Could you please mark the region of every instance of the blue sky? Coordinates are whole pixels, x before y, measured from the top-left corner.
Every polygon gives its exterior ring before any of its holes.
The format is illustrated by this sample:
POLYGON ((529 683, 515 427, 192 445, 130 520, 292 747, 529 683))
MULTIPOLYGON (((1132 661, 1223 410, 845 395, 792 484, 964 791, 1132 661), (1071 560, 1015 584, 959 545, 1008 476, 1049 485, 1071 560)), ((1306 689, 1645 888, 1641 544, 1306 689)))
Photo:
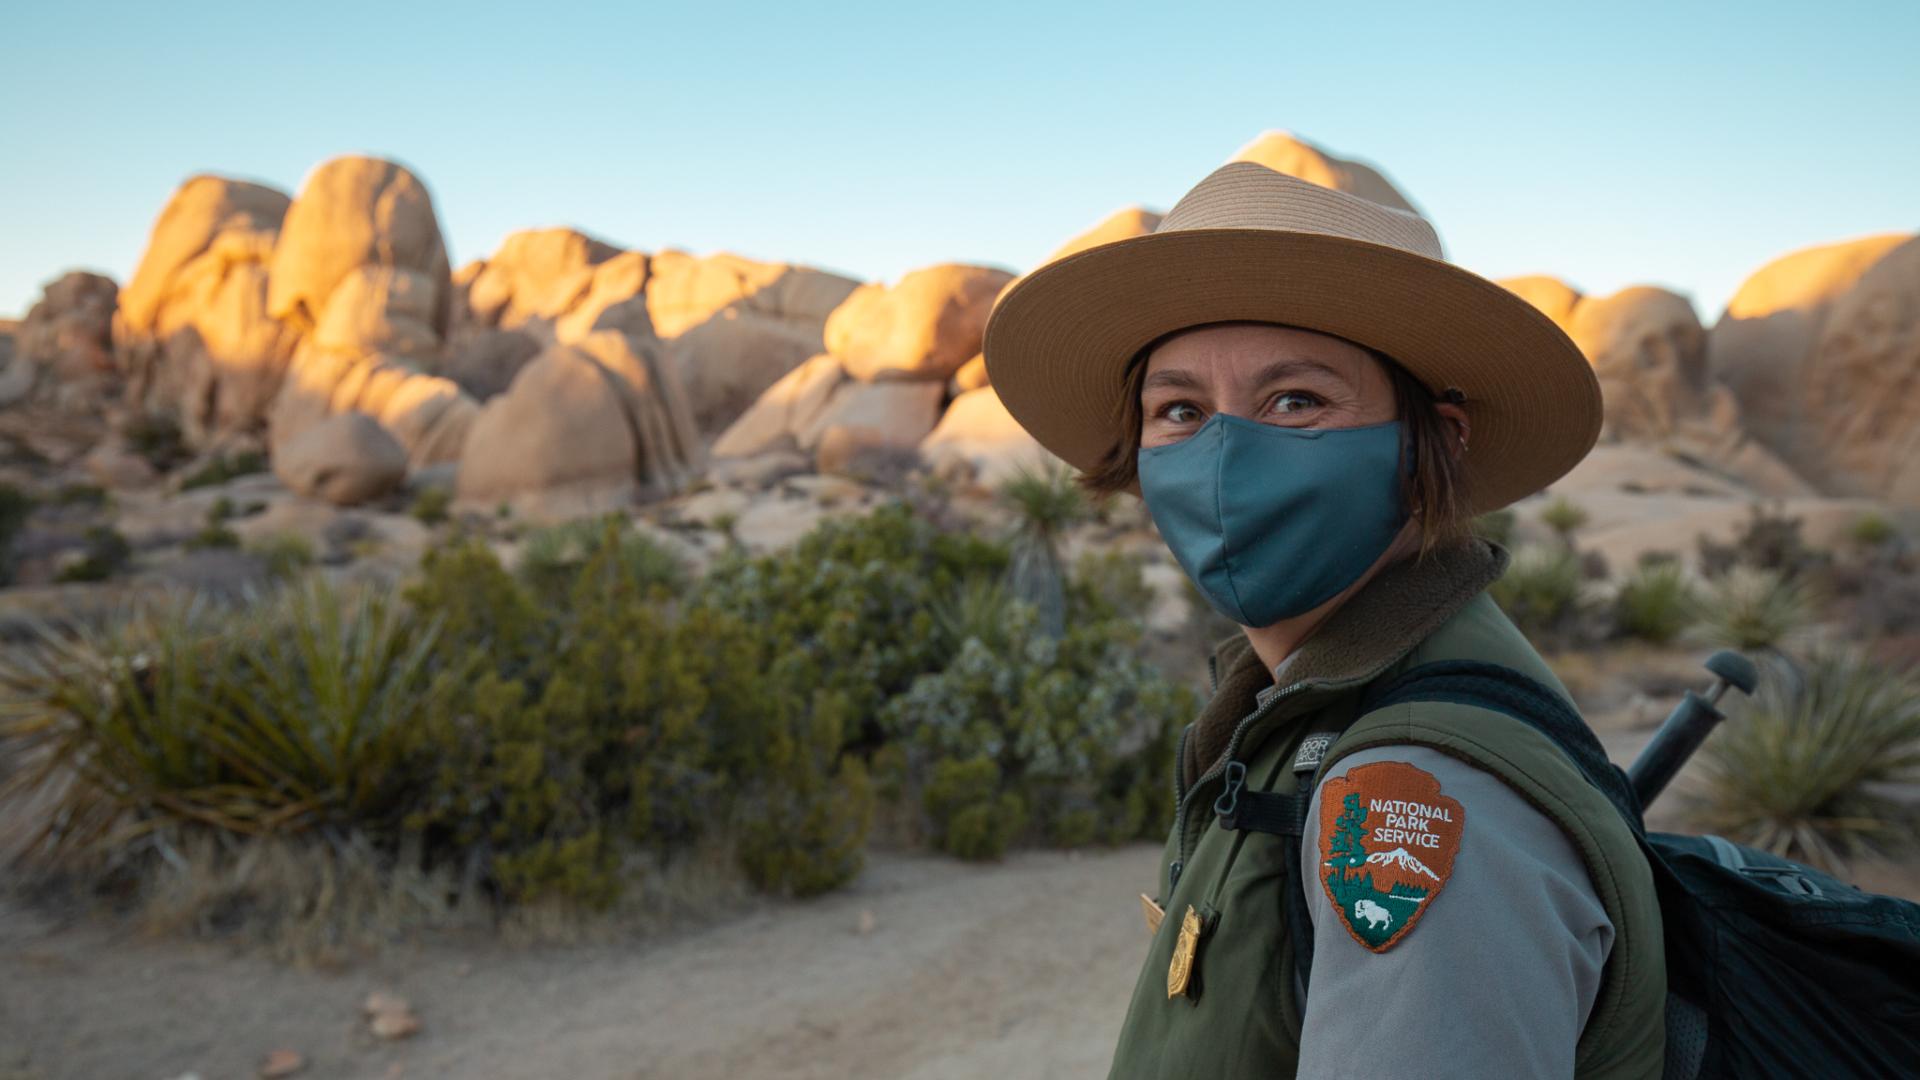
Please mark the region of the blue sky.
POLYGON ((1127 203, 1163 208, 1260 131, 1278 127, 1379 166, 1436 222, 1452 259, 1487 276, 1552 272, 1593 293, 1649 282, 1686 291, 1709 321, 1746 274, 1780 253, 1815 243, 1920 227, 1920 3, 1538 4, 1059 4, 981 0, 966 4, 702 3, 517 6, 400 4, 67 3, 18 4, 0 17, 9 44, 0 82, 0 314, 22 314, 43 282, 76 265, 126 279, 167 196, 184 177, 206 170, 295 188, 312 165, 341 152, 366 151, 403 160, 430 184, 456 263, 484 255, 514 228, 569 223, 627 247, 726 250, 882 279, 947 259, 1026 269, 1068 236, 1127 203))

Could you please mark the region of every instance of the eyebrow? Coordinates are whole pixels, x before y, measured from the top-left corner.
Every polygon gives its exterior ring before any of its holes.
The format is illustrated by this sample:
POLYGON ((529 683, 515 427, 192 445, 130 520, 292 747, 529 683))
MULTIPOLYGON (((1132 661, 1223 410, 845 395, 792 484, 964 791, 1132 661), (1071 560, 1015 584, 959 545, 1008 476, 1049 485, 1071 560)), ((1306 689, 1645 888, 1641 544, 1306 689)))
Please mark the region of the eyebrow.
MULTIPOLYGON (((1347 382, 1344 374, 1320 362, 1306 359, 1283 359, 1268 363, 1258 372, 1254 380, 1257 385, 1263 385, 1285 378, 1310 373, 1318 373, 1347 382)), ((1142 390, 1158 387, 1172 387, 1188 389, 1201 389, 1200 380, 1192 373, 1183 369, 1164 369, 1148 374, 1142 384, 1142 390)))

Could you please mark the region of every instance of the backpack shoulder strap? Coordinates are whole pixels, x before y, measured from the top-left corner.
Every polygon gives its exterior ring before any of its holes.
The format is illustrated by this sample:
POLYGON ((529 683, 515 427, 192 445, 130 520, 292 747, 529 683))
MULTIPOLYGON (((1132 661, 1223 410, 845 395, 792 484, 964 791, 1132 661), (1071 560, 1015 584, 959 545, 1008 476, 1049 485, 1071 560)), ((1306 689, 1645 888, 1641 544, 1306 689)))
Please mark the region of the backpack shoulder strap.
POLYGON ((1516 669, 1479 661, 1451 660, 1419 665, 1390 680, 1370 688, 1359 711, 1364 714, 1395 705, 1418 701, 1459 703, 1500 713, 1527 725, 1556 745, 1589 783, 1603 794, 1637 835, 1645 832, 1642 810, 1624 771, 1610 761, 1599 741, 1575 709, 1562 695, 1516 669))

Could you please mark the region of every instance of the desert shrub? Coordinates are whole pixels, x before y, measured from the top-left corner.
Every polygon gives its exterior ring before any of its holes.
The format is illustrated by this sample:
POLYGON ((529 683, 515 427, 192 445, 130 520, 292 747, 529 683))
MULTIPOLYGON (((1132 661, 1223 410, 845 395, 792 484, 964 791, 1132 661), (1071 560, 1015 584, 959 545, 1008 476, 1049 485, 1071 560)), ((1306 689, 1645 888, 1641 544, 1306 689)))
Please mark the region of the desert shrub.
POLYGON ((1132 629, 1120 620, 1076 620, 1058 640, 1041 632, 1034 607, 1018 600, 1008 602, 1003 640, 997 649, 976 636, 964 640, 943 670, 922 676, 886 706, 886 728, 904 746, 909 787, 922 790, 938 842, 955 851, 952 830, 959 827, 974 851, 994 848, 973 824, 958 826, 959 815, 978 807, 971 820, 998 814, 1002 792, 1019 796, 1026 824, 1049 843, 1115 842, 1159 834, 1171 809, 1167 779, 1174 734, 1196 706, 1189 691, 1158 676, 1134 656, 1132 629), (998 789, 983 792, 984 765, 956 774, 952 762, 990 762, 998 789))
POLYGON ((300 533, 280 532, 257 541, 249 547, 250 552, 262 561, 269 576, 276 580, 284 581, 294 579, 316 562, 316 555, 312 542, 300 533))
POLYGON ((13 568, 13 544, 23 529, 34 508, 34 499, 11 484, 0 484, 0 586, 12 581, 13 568))
POLYGON ((168 471, 185 461, 188 456, 180 426, 172 416, 164 413, 142 412, 129 419, 122 428, 122 435, 129 449, 161 472, 168 471))
POLYGON ((1802 520, 1754 503, 1749 505, 1749 518, 1730 544, 1719 544, 1703 534, 1697 541, 1702 572, 1709 577, 1717 577, 1738 566, 1770 571, 1786 578, 1793 578, 1828 561, 1825 556, 1808 547, 1802 537, 1802 520))
POLYGON ((1517 519, 1516 512, 1510 508, 1503 508, 1479 515, 1473 519, 1471 526, 1474 533, 1479 536, 1503 547, 1509 547, 1512 542, 1517 519))
POLYGON ((847 706, 846 734, 849 742, 870 745, 880 742, 879 711, 885 700, 905 690, 917 676, 940 669, 947 660, 935 627, 935 608, 968 579, 1004 573, 1008 558, 1005 547, 972 535, 942 532, 899 502, 862 516, 831 517, 786 551, 754 558, 737 551, 722 555, 691 599, 694 604, 732 614, 766 633, 770 656, 781 662, 789 693, 809 701, 817 690, 833 691, 847 706))
POLYGON ((133 555, 131 545, 118 530, 108 525, 97 525, 88 528, 84 536, 80 559, 62 568, 55 577, 59 582, 95 582, 107 580, 122 569, 133 555))
POLYGON ((983 860, 1000 858, 1027 823, 1024 804, 1017 794, 1002 790, 1000 769, 993 759, 984 756, 963 760, 942 760, 935 764, 921 800, 932 827, 932 842, 938 848, 965 859, 983 860))
POLYGON ((1138 554, 1124 550, 1103 549, 1086 551, 1075 561, 1068 585, 1068 607, 1077 612, 1096 612, 1102 615, 1139 621, 1151 610, 1156 598, 1153 588, 1147 584, 1142 573, 1143 562, 1138 554))
POLYGON ((1685 571, 1676 560, 1662 559, 1645 562, 1622 583, 1616 594, 1613 607, 1616 625, 1620 632, 1655 644, 1668 644, 1694 623, 1698 615, 1696 595, 1685 571))
POLYGON ((1781 572, 1738 564, 1710 583, 1701 605, 1700 636, 1706 643, 1747 651, 1775 651, 1813 623, 1816 611, 1810 587, 1800 580, 1784 576, 1781 572))
POLYGON ((512 900, 558 899, 597 907, 610 903, 623 887, 623 860, 636 854, 671 860, 714 830, 736 837, 740 866, 764 890, 807 894, 839 885, 858 871, 871 809, 870 789, 859 763, 842 755, 846 707, 830 695, 806 692, 787 676, 793 663, 761 626, 715 606, 676 607, 661 586, 654 559, 634 557, 634 538, 604 522, 564 603, 542 604, 527 584, 507 574, 480 540, 462 541, 432 554, 409 601, 438 613, 451 666, 464 657, 483 668, 462 707, 428 726, 439 760, 430 811, 416 816, 419 826, 445 833, 456 847, 485 846, 501 892, 512 900))
POLYGON ((210 505, 201 529, 186 541, 186 547, 190 550, 215 549, 234 549, 240 546, 240 537, 224 523, 235 517, 235 508, 231 500, 223 494, 210 505))
POLYGON ((1913 809, 1888 788, 1920 782, 1920 685, 1911 674, 1883 668, 1854 652, 1825 652, 1812 656, 1796 674, 1772 667, 1752 707, 1714 736, 1701 755, 1707 784, 1700 806, 1701 824, 1743 842, 1830 868, 1857 851, 1889 847, 1912 837, 1913 809))
POLYGON ((1867 512, 1856 518, 1848 528, 1848 539, 1855 546, 1868 549, 1882 548, 1898 537, 1898 529, 1883 515, 1876 512, 1867 512))
POLYGON ((440 486, 424 487, 417 493, 412 502, 409 511, 414 518, 422 523, 430 526, 445 522, 449 518, 453 492, 449 488, 440 486))
POLYGON ((266 472, 269 459, 260 451, 243 451, 235 454, 219 454, 209 459, 198 468, 187 474, 181 481, 182 490, 223 484, 238 477, 266 472))
POLYGON ((541 603, 559 603, 567 600, 579 575, 591 557, 612 539, 616 546, 617 556, 626 563, 634 580, 644 588, 658 587, 677 593, 686 583, 686 569, 677 556, 652 539, 631 529, 629 520, 617 513, 595 518, 578 520, 534 530, 526 539, 517 572, 541 603))
POLYGON ((1541 522, 1554 532, 1563 543, 1571 544, 1574 534, 1590 520, 1586 510, 1564 496, 1558 496, 1541 511, 1541 522))
POLYGON ((1568 547, 1561 545, 1529 545, 1517 551, 1506 572, 1489 590, 1496 602, 1521 629, 1531 635, 1551 635, 1564 633, 1578 615, 1585 596, 1586 587, 1580 558, 1568 547))

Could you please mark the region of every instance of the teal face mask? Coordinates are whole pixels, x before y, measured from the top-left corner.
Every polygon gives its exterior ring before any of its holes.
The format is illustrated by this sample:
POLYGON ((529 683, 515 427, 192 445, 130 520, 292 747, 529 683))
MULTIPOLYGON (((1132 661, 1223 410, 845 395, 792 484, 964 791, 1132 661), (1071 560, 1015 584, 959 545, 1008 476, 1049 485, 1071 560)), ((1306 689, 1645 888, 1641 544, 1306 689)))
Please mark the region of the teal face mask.
POLYGON ((1261 627, 1313 610, 1352 584, 1384 553, 1408 519, 1401 486, 1401 424, 1396 422, 1344 429, 1305 429, 1280 427, 1218 412, 1182 442, 1139 450, 1137 465, 1143 500, 1172 554, 1215 609, 1242 626, 1261 627))

